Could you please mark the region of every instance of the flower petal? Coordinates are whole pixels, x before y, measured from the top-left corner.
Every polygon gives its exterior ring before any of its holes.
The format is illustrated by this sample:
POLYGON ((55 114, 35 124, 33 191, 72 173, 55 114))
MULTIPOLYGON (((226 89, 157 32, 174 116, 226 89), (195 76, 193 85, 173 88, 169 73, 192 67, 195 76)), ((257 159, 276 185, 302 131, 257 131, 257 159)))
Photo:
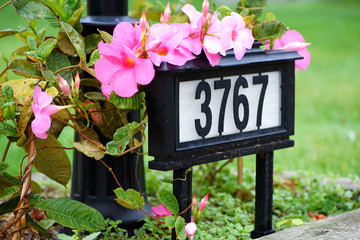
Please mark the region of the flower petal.
POLYGON ((152 63, 150 59, 141 59, 140 57, 139 61, 139 65, 134 69, 135 73, 135 80, 138 84, 145 85, 149 84, 153 79, 155 75, 155 71, 152 63))
POLYGON ((304 59, 296 60, 295 63, 295 67, 301 69, 303 72, 309 65, 311 60, 311 56, 308 50, 307 49, 302 49, 304 50, 298 51, 299 54, 304 57, 304 59))
POLYGON ((282 35, 281 40, 283 41, 284 45, 288 44, 289 43, 297 41, 301 42, 305 42, 304 38, 303 37, 300 33, 295 30, 290 30, 288 31, 284 34, 282 35))
POLYGON ((134 75, 132 70, 121 70, 123 71, 118 71, 114 76, 114 78, 110 85, 115 93, 120 96, 123 97, 130 97, 132 96, 138 91, 137 84, 134 79, 134 75))
POLYGON ((39 138, 46 139, 47 137, 46 131, 48 131, 50 127, 51 123, 50 117, 48 115, 40 114, 32 121, 31 126, 33 133, 39 138))
POLYGON ((210 64, 213 66, 217 65, 220 61, 221 60, 221 56, 219 54, 215 54, 209 53, 204 47, 204 51, 208 59, 210 64))

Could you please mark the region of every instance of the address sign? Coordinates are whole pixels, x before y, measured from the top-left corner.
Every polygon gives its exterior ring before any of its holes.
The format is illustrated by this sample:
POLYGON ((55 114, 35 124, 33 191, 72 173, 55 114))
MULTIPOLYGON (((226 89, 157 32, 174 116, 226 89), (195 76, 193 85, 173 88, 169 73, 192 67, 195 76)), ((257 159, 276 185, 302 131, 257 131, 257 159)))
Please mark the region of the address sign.
POLYGON ((255 48, 246 54, 242 60, 238 61, 231 55, 223 58, 218 66, 212 67, 205 63, 206 59, 195 59, 184 66, 178 67, 164 64, 157 69, 155 78, 149 86, 148 98, 149 116, 149 155, 154 156, 155 160, 149 163, 150 168, 161 170, 172 170, 224 159, 263 152, 293 146, 293 141, 288 138, 294 133, 294 61, 300 57, 296 52, 277 52, 267 53, 259 48, 255 48))

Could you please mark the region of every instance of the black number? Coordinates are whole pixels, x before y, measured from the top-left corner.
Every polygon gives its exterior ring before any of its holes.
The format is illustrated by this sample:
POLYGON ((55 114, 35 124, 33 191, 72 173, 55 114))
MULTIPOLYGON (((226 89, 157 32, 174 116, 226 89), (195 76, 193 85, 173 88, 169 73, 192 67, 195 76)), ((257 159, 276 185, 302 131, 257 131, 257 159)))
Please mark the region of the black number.
POLYGON ((264 98, 266 90, 268 83, 268 75, 265 75, 261 76, 254 76, 253 79, 253 85, 262 84, 262 86, 259 100, 257 112, 257 121, 256 125, 258 128, 259 129, 261 125, 262 118, 262 114, 264 98))
POLYGON ((221 103, 219 115, 218 128, 219 135, 222 135, 222 133, 224 130, 224 114, 225 116, 226 105, 227 101, 231 86, 231 80, 229 79, 222 79, 214 82, 214 88, 217 89, 224 89, 224 92, 221 103))
POLYGON ((239 93, 240 87, 247 88, 248 88, 248 83, 246 79, 244 77, 240 76, 237 80, 235 84, 234 90, 233 101, 233 107, 234 119, 236 127, 241 131, 246 128, 249 118, 249 104, 248 100, 245 95, 241 94, 239 96, 239 93), (242 121, 241 119, 240 121, 239 113, 239 109, 240 105, 243 105, 244 112, 242 121))
POLYGON ((201 94, 203 91, 205 95, 205 99, 204 101, 201 105, 201 112, 205 114, 206 118, 206 123, 204 127, 201 126, 200 119, 195 119, 195 127, 198 135, 204 138, 210 131, 212 123, 212 114, 211 110, 209 106, 211 99, 211 89, 209 84, 205 81, 201 81, 196 88, 195 99, 200 99, 201 94))

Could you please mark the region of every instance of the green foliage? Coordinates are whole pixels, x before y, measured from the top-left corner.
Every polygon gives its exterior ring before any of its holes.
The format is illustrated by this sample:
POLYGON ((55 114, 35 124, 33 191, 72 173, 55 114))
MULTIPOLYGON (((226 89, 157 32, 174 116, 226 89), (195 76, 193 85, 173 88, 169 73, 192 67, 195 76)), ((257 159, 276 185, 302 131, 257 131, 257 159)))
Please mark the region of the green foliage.
POLYGON ((124 207, 131 209, 135 209, 139 210, 142 209, 145 204, 144 199, 144 197, 138 192, 133 189, 129 189, 125 191, 125 190, 121 188, 118 188, 114 190, 114 191, 117 197, 115 200, 121 205, 124 207))
POLYGON ((185 230, 185 222, 184 218, 183 218, 179 216, 178 216, 175 223, 175 230, 177 238, 181 240, 186 239, 186 235, 187 237, 185 230))
POLYGON ((161 190, 158 192, 158 196, 160 203, 161 203, 175 215, 177 215, 179 212, 179 207, 178 202, 175 196, 170 192, 166 190, 161 190))
POLYGON ((42 18, 44 14, 45 8, 45 6, 38 0, 12 0, 12 3, 16 10, 17 14, 25 18, 30 19, 42 18))
POLYGON ((74 200, 63 198, 55 198, 57 199, 52 199, 40 201, 35 204, 34 207, 45 212, 48 217, 65 226, 79 230, 92 231, 97 231, 104 228, 105 222, 103 216, 96 210, 80 202, 74 200))
POLYGON ((71 42, 82 62, 86 64, 85 45, 82 39, 80 38, 79 34, 72 26, 65 22, 61 22, 61 24, 66 34, 71 42))
POLYGON ((28 61, 24 59, 15 59, 11 61, 10 61, 8 65, 9 69, 10 69, 17 75, 30 78, 42 78, 42 74, 40 70, 34 66, 28 61))
POLYGON ((105 240, 128 239, 127 238, 127 231, 123 229, 119 226, 122 222, 121 220, 114 221, 110 219, 105 219, 105 227, 103 231, 102 230, 102 235, 103 235, 105 240))

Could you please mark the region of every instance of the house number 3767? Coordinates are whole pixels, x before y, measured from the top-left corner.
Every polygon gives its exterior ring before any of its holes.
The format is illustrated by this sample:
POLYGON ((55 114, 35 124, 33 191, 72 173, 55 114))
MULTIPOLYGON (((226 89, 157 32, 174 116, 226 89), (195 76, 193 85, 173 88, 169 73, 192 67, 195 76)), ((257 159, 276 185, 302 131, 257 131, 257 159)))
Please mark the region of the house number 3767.
MULTIPOLYGON (((202 119, 197 118, 194 122, 197 134, 203 138, 208 135, 212 127, 213 117, 218 117, 218 127, 217 125, 219 136, 224 132, 224 118, 229 95, 232 99, 232 110, 234 123, 237 129, 241 132, 247 127, 249 120, 249 101, 246 95, 242 93, 242 90, 249 88, 248 80, 243 76, 239 76, 236 81, 232 90, 231 79, 222 79, 214 81, 214 91, 223 91, 219 112, 219 116, 213 116, 210 104, 212 96, 212 90, 210 84, 206 81, 200 81, 196 88, 195 95, 195 100, 204 99, 201 105, 201 112, 206 117, 202 119), (239 113, 242 109, 242 114, 239 113)), ((268 83, 268 75, 252 76, 252 85, 261 85, 261 90, 258 102, 256 118, 256 125, 259 130, 262 123, 262 116, 264 99, 268 83)))

